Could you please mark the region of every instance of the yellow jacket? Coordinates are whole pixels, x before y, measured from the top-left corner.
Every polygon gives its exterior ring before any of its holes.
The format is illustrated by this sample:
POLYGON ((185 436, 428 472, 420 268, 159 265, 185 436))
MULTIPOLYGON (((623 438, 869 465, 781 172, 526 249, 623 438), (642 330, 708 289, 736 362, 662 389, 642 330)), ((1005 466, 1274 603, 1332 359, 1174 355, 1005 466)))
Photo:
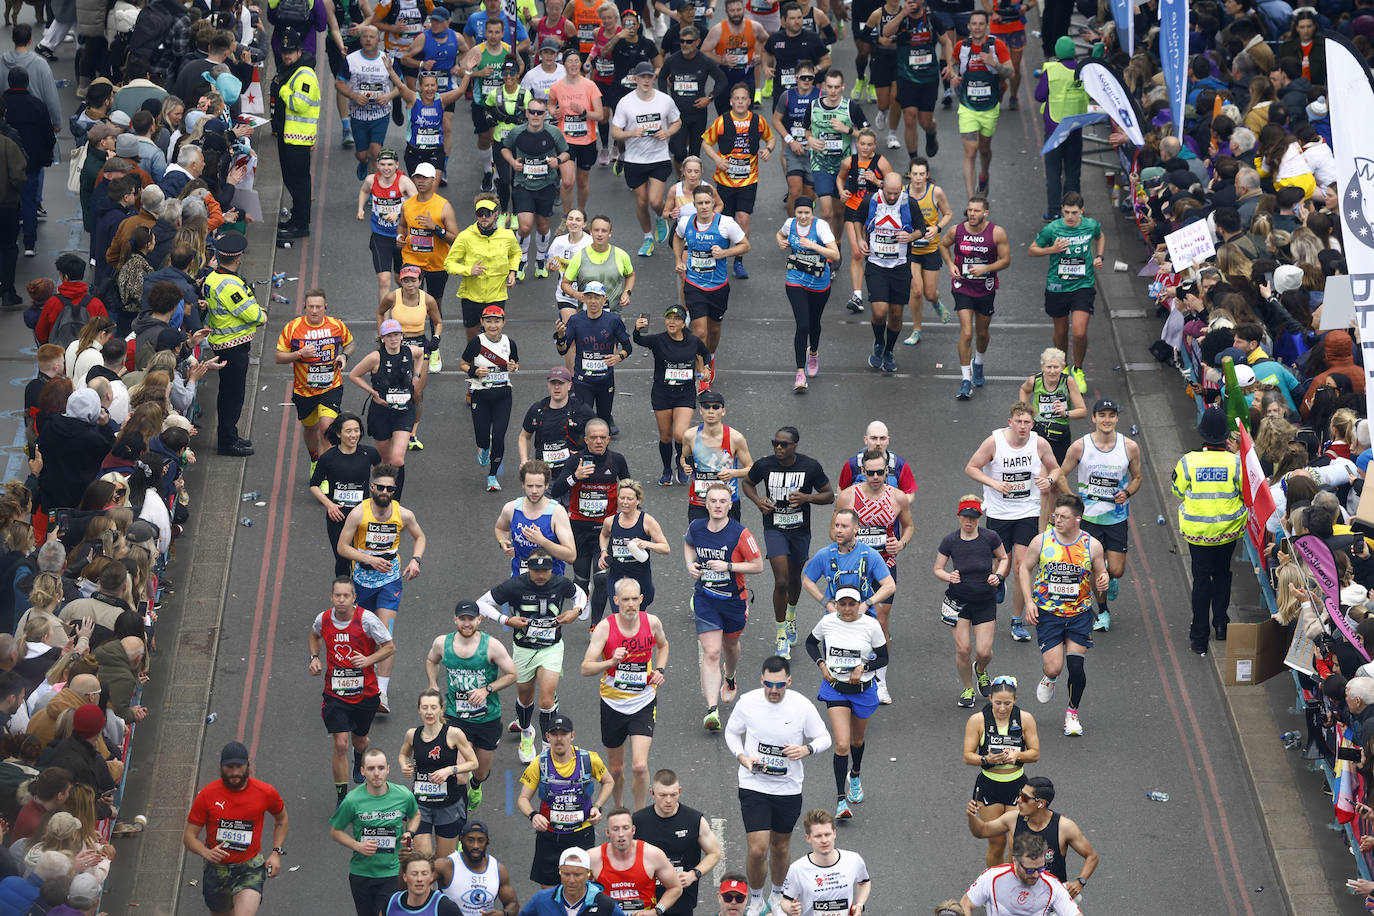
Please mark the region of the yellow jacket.
POLYGON ((1179 531, 1188 543, 1202 546, 1226 544, 1238 539, 1244 532, 1247 513, 1241 493, 1241 468, 1239 456, 1223 449, 1202 449, 1185 454, 1175 466, 1172 476, 1173 493, 1182 500, 1178 512, 1179 531))
POLYGON ((447 272, 461 277, 457 296, 462 299, 482 303, 504 303, 508 297, 506 281, 509 273, 518 269, 521 261, 521 249, 515 234, 511 229, 498 228, 489 236, 484 236, 474 224, 458 232, 444 261, 444 268, 447 272), (483 266, 482 273, 475 276, 470 272, 480 262, 483 266))

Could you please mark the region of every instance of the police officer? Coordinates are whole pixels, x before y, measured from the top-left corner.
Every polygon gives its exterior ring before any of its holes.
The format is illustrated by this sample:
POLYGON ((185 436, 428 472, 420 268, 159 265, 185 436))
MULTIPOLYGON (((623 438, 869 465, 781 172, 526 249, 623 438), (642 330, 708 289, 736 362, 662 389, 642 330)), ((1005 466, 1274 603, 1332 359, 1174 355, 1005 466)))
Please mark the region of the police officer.
POLYGON ((300 35, 292 29, 283 30, 281 41, 282 65, 272 83, 273 112, 272 125, 278 141, 278 150, 284 185, 292 197, 291 217, 278 228, 278 243, 310 235, 311 201, 311 156, 317 135, 321 104, 321 92, 313 56, 302 53, 300 35))
POLYGON ((210 332, 207 342, 225 364, 220 372, 217 400, 217 446, 219 454, 244 457, 254 454, 251 441, 238 435, 237 425, 244 401, 246 380, 253 339, 257 331, 267 323, 268 313, 256 300, 250 284, 244 281, 238 273, 247 242, 242 234, 231 231, 225 233, 216 244, 218 265, 204 279, 204 292, 207 305, 206 325, 210 332))
POLYGON ((1240 461, 1231 444, 1231 430, 1224 410, 1210 406, 1204 411, 1197 428, 1203 446, 1182 456, 1172 471, 1173 492, 1182 500, 1178 512, 1179 531, 1188 543, 1192 570, 1192 622, 1189 633, 1191 649, 1201 657, 1207 651, 1209 611, 1216 641, 1225 641, 1232 580, 1231 565, 1237 541, 1245 530, 1247 513, 1241 494, 1240 461))

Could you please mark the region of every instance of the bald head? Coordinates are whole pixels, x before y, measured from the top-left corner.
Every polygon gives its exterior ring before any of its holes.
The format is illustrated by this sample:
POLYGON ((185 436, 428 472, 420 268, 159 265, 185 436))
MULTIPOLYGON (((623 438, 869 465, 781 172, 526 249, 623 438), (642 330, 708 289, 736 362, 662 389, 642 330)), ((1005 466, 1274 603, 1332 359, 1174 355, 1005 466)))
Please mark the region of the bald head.
POLYGON ((92 674, 79 674, 72 678, 68 684, 68 688, 81 695, 96 694, 100 692, 101 686, 96 676, 92 674))
POLYGON ((141 638, 134 636, 126 636, 121 639, 121 644, 125 651, 127 656, 131 662, 136 662, 143 657, 146 647, 144 642, 141 638))
POLYGON ((868 425, 864 438, 865 445, 870 448, 885 450, 889 447, 890 439, 888 428, 883 422, 875 420, 868 425))
POLYGON ((1175 158, 1180 154, 1182 147, 1181 141, 1175 136, 1167 136, 1160 141, 1159 147, 1161 156, 1164 160, 1175 158))

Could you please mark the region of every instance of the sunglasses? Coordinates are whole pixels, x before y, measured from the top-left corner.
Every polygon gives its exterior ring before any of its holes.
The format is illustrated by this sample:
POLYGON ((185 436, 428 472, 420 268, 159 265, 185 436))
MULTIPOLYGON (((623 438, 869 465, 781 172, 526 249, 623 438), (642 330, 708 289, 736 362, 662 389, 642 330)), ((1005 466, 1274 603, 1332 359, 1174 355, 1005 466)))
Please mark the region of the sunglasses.
POLYGON ((385 485, 373 483, 372 488, 381 492, 395 492, 397 488, 395 485, 385 485))
POLYGON ((544 109, 527 109, 526 113, 529 116, 543 116, 548 112, 544 109))
POLYGON ((798 74, 795 78, 799 81, 814 81, 815 77, 813 74, 798 74))
POLYGON ((684 38, 680 40, 680 44, 685 45, 693 45, 698 43, 698 39, 693 38, 691 39, 684 38))
POLYGON ((1038 799, 1032 796, 1029 796, 1023 792, 1018 795, 1018 801, 1022 802, 1031 803, 1038 801, 1038 799))
POLYGON ((1035 876, 1039 875, 1047 870, 1048 866, 1032 867, 1028 867, 1018 862, 1022 870, 1029 876, 1035 876))
POLYGON ((787 681, 772 681, 764 680, 762 683, 763 687, 768 689, 779 690, 787 688, 787 681))
POLYGON ((780 448, 794 445, 797 443, 787 440, 780 440, 772 439, 771 442, 772 447, 776 448, 780 448))
POLYGON ((1018 685, 1016 677, 1004 675, 992 679, 991 684, 993 685, 1006 684, 1015 689, 1018 685))
POLYGON ((721 898, 724 902, 731 903, 740 903, 745 901, 746 895, 736 892, 726 892, 721 894, 721 898))

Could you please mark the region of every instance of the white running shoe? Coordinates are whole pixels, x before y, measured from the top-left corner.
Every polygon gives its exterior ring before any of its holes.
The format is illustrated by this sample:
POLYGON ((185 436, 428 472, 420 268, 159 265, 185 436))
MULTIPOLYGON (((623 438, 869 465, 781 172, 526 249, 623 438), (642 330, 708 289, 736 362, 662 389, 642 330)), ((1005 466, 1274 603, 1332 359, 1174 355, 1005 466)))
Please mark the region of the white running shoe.
POLYGON ((1079 719, 1078 713, 1072 709, 1068 709, 1065 715, 1063 733, 1066 736, 1079 736, 1083 735, 1083 727, 1079 719))
POLYGON ((1056 679, 1042 676, 1036 688, 1036 698, 1041 703, 1048 703, 1051 699, 1054 693, 1056 685, 1056 679))
POLYGON ((877 695, 881 705, 891 705, 893 701, 886 684, 884 680, 879 680, 877 684, 877 695))
POLYGON ((901 149, 901 142, 896 135, 895 132, 888 132, 886 139, 886 147, 889 149, 901 149))
POLYGON ((763 916, 768 913, 768 906, 766 900, 760 900, 750 904, 746 912, 745 916, 763 916))
POLYGON ((774 892, 768 896, 767 901, 769 912, 777 916, 781 916, 784 912, 781 894, 774 892))
POLYGON ((380 690, 378 714, 389 715, 391 711, 390 709, 387 689, 380 690))

